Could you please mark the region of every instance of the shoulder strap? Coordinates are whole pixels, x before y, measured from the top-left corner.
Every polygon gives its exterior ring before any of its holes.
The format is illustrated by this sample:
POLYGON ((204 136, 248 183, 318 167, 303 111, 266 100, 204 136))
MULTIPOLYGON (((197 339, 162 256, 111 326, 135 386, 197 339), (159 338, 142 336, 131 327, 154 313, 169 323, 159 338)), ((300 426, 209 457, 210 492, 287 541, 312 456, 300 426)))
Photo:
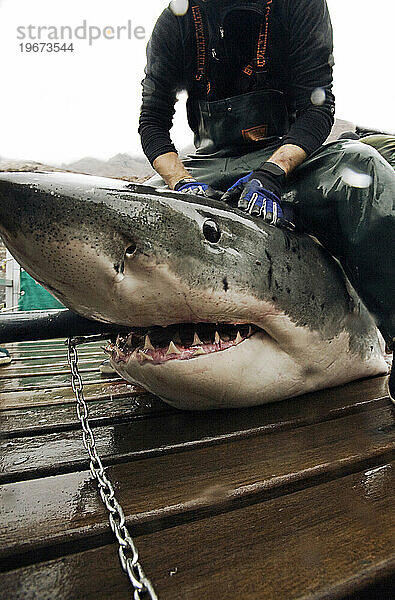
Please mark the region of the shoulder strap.
MULTIPOLYGON (((195 77, 196 81, 206 88, 206 94, 208 95, 211 87, 210 83, 207 79, 207 66, 209 58, 208 54, 210 51, 210 29, 207 15, 198 2, 191 2, 191 11, 195 32, 197 52, 197 65, 195 77)), ((251 76, 255 69, 263 69, 266 64, 266 56, 269 30, 270 18, 272 10, 273 0, 262 0, 260 4, 261 12, 264 7, 264 16, 260 26, 257 44, 256 56, 253 61, 254 65, 248 64, 242 71, 243 75, 251 76)), ((239 8, 244 8, 241 4, 239 8)), ((219 17, 218 21, 222 20, 219 17)))
POLYGON ((264 20, 261 24, 258 38, 256 62, 257 68, 264 68, 266 64, 266 59, 267 43, 268 39, 270 18, 272 9, 273 0, 267 0, 266 5, 265 16, 264 20))
POLYGON ((205 76, 206 72, 207 52, 207 29, 204 24, 202 13, 200 6, 194 3, 191 8, 192 16, 195 28, 195 32, 197 49, 197 66, 195 78, 197 81, 201 82, 205 76))

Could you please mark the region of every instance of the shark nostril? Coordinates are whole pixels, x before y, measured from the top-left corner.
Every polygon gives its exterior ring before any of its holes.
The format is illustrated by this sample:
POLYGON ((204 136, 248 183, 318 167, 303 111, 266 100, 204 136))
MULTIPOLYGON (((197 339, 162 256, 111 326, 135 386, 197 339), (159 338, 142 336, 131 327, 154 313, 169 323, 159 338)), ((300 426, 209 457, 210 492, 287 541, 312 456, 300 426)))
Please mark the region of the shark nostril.
POLYGON ((114 270, 115 270, 117 274, 123 274, 124 272, 125 265, 123 260, 119 263, 114 264, 114 270))
POLYGON ((136 246, 135 244, 131 244, 125 251, 125 257, 127 258, 132 257, 136 250, 136 246))
POLYGON ((114 264, 114 269, 116 273, 116 275, 114 279, 115 283, 119 283, 123 281, 124 277, 124 272, 125 264, 123 259, 120 263, 114 264))

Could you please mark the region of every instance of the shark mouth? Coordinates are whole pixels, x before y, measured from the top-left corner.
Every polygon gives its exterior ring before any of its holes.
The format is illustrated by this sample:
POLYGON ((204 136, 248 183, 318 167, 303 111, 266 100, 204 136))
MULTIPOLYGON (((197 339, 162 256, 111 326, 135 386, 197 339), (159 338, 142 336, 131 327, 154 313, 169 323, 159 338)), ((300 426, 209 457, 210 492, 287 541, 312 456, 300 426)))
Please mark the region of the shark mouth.
POLYGON ((114 363, 125 363, 135 359, 140 364, 147 363, 157 365, 176 360, 186 360, 223 351, 238 345, 260 330, 257 326, 245 324, 236 325, 226 324, 215 324, 201 323, 199 324, 182 324, 165 327, 138 328, 134 329, 126 336, 118 335, 116 341, 109 343, 105 350, 110 356, 114 363))

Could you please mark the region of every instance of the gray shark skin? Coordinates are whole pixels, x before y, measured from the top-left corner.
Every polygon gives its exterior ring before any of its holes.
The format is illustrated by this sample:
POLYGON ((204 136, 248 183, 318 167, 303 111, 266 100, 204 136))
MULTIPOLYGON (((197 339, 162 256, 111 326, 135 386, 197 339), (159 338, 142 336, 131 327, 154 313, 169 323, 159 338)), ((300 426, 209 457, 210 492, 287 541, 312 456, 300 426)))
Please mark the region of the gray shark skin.
POLYGON ((111 179, 65 173, 8 172, 0 174, 0 233, 11 252, 24 268, 68 307, 85 317, 130 327, 131 335, 112 342, 108 348, 113 366, 128 381, 136 382, 174 406, 187 409, 199 409, 256 405, 342 384, 352 380, 387 372, 383 341, 366 309, 346 279, 340 266, 322 247, 309 237, 270 226, 220 202, 111 179))

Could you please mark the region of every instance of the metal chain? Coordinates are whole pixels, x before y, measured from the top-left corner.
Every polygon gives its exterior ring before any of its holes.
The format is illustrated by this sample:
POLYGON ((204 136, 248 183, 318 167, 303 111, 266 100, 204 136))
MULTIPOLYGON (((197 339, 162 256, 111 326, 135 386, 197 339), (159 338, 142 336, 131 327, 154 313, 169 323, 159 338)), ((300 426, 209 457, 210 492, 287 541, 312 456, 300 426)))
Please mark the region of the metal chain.
POLYGON ((67 340, 68 354, 68 360, 71 372, 71 385, 76 397, 77 404, 76 409, 78 418, 82 427, 83 444, 88 453, 90 460, 90 469, 92 476, 96 479, 101 499, 109 513, 109 520, 110 526, 119 544, 119 557, 122 568, 129 578, 134 591, 132 600, 159 600, 151 583, 146 576, 139 562, 139 558, 137 549, 126 525, 124 511, 116 498, 113 486, 106 474, 101 460, 97 452, 94 434, 89 423, 89 409, 84 397, 82 379, 78 369, 78 358, 76 345, 85 341, 95 341, 100 336, 92 336, 92 338, 75 338, 67 340))

